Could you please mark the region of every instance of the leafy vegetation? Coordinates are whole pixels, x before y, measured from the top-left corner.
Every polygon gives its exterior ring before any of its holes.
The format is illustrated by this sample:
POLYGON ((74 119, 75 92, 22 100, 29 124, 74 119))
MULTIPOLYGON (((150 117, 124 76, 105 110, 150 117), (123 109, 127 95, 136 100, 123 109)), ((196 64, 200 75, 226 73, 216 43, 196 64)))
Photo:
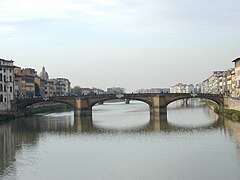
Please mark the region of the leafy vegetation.
POLYGON ((221 110, 220 110, 219 114, 230 118, 233 120, 240 121, 240 111, 235 110, 231 109, 223 109, 221 110))
POLYGON ((213 109, 214 112, 218 114, 229 118, 236 121, 240 121, 240 111, 235 110, 231 109, 219 109, 218 105, 215 103, 211 101, 206 101, 206 104, 212 109, 213 109))
POLYGON ((219 108, 217 104, 211 101, 207 100, 206 103, 215 113, 219 114, 219 108))
POLYGON ((14 115, 8 114, 4 114, 6 115, 0 115, 0 121, 4 121, 14 119, 15 118, 14 115))
POLYGON ((47 106, 31 109, 32 108, 27 108, 24 113, 25 116, 30 116, 34 114, 43 113, 59 112, 65 112, 73 110, 71 109, 73 108, 68 105, 64 104, 58 104, 56 105, 47 106))

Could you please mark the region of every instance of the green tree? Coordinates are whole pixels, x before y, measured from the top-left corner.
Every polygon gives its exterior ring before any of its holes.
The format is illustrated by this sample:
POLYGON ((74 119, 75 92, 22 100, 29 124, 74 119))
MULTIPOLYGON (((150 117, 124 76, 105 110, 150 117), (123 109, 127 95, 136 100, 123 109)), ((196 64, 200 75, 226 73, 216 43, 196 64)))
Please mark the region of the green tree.
POLYGON ((74 86, 74 87, 72 91, 74 95, 81 95, 82 91, 81 93, 81 88, 78 86, 74 86))

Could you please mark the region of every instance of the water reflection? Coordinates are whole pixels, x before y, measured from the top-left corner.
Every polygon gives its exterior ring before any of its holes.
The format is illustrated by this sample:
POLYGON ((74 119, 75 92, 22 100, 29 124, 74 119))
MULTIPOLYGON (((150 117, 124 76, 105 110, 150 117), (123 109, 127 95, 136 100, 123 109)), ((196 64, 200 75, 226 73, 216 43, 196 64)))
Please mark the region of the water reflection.
POLYGON ((224 123, 223 124, 225 132, 226 133, 228 132, 234 139, 236 143, 238 151, 240 152, 240 123, 238 122, 233 121, 228 119, 229 118, 223 117, 221 117, 221 119, 224 123))
POLYGON ((15 155, 17 150, 22 148, 23 145, 27 144, 32 146, 37 143, 37 142, 39 138, 39 133, 35 132, 34 130, 29 128, 27 132, 25 129, 24 131, 25 127, 22 123, 22 121, 13 121, 1 124, 0 125, 0 174, 2 174, 4 170, 8 167, 12 165, 12 164, 15 160, 15 155))
MULTIPOLYGON (((19 149, 24 145, 30 145, 32 146, 37 143, 38 140, 41 133, 80 133, 113 133, 118 131, 116 130, 106 129, 102 129, 94 126, 93 121, 91 117, 78 117, 74 118, 71 116, 67 118, 63 118, 59 117, 55 119, 51 118, 50 119, 39 116, 36 116, 31 118, 21 119, 1 124, 0 129, 0 173, 2 174, 4 169, 11 165, 14 161, 15 153, 19 149)), ((168 123, 167 116, 157 117, 151 117, 151 118, 148 124, 143 126, 136 129, 131 129, 125 130, 125 133, 129 132, 133 133, 148 132, 155 132, 166 131, 170 132, 177 131, 185 131, 194 130, 194 128, 185 128, 174 126, 168 123)), ((231 130, 233 136, 237 139, 238 145, 240 144, 240 124, 225 120, 224 123, 224 128, 231 130)), ((218 128, 222 126, 222 121, 218 121, 208 127, 202 128, 202 130, 205 130, 214 128, 218 128)))
MULTIPOLYGON (((130 129, 120 129, 102 128, 94 124, 92 117, 74 117, 72 113, 59 114, 48 116, 36 116, 29 118, 20 119, 13 121, 0 124, 0 175, 3 175, 7 168, 14 168, 14 164, 16 152, 25 146, 35 146, 38 142, 42 134, 54 133, 55 134, 89 134, 120 133, 135 133, 158 132, 176 132, 203 131, 211 130, 216 129, 222 131, 229 132, 232 137, 236 140, 237 148, 240 152, 240 123, 234 122, 224 118, 220 117, 218 118, 211 110, 204 108, 203 110, 205 114, 211 117, 211 119, 218 119, 217 121, 213 120, 210 124, 202 126, 194 127, 182 127, 168 122, 168 116, 151 116, 147 124, 137 127, 130 129)), ((185 109, 189 106, 185 104, 184 106, 176 107, 169 108, 174 112, 174 108, 178 109, 185 108, 185 109)))

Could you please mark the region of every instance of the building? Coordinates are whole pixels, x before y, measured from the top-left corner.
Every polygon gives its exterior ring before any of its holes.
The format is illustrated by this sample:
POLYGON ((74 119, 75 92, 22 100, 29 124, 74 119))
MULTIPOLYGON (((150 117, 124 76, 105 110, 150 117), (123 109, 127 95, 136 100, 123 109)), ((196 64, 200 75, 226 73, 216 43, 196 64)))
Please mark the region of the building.
POLYGON ((171 86, 170 91, 172 93, 189 93, 191 92, 187 92, 191 89, 193 92, 194 90, 194 86, 192 87, 193 86, 190 87, 189 85, 181 83, 179 83, 173 86, 171 86))
POLYGON ((54 81, 55 89, 55 95, 58 96, 69 96, 71 93, 71 82, 66 78, 55 78, 57 79, 52 79, 53 83, 54 81))
POLYGON ((93 87, 92 90, 92 92, 96 95, 104 94, 105 93, 104 90, 97 88, 93 87))
POLYGON ((35 96, 40 96, 45 97, 45 90, 46 84, 46 80, 45 80, 41 78, 37 75, 34 77, 35 89, 35 96))
POLYGON ((49 78, 49 76, 45 69, 44 65, 42 68, 42 70, 39 74, 39 77, 44 80, 47 81, 49 78))
POLYGON ((125 89, 120 87, 110 87, 112 88, 107 88, 107 93, 110 94, 121 94, 125 93, 125 89))
POLYGON ((55 86, 55 81, 53 80, 47 80, 45 86, 45 97, 51 97, 55 96, 56 93, 55 92, 56 87, 55 86))
POLYGON ((35 70, 36 69, 29 68, 21 69, 20 67, 16 67, 14 68, 15 80, 15 87, 16 96, 19 97, 23 97, 21 98, 27 97, 31 97, 35 96, 35 77, 37 73, 35 70))
MULTIPOLYGON (((215 94, 216 94, 220 93, 221 89, 220 91, 220 84, 219 77, 220 77, 226 72, 222 71, 213 71, 213 73, 208 79, 208 85, 206 93, 215 94)), ((224 83, 221 85, 224 86, 224 83)))
POLYGON ((208 93, 209 91, 209 87, 208 89, 209 85, 209 79, 204 80, 201 84, 201 93, 208 93))
POLYGON ((240 58, 238 58, 232 61, 233 63, 234 61, 235 78, 235 95, 239 97, 240 95, 240 58))
POLYGON ((236 94, 235 93, 236 82, 235 77, 235 72, 234 68, 230 68, 232 69, 228 69, 226 72, 226 93, 228 93, 230 95, 236 94))
POLYGON ((1 113, 4 113, 11 108, 11 100, 14 100, 14 67, 13 62, 15 61, 9 60, 0 59, 0 109, 1 113))
POLYGON ((222 73, 219 73, 217 77, 218 77, 218 89, 217 93, 221 93, 226 94, 233 95, 236 93, 235 88, 236 90, 236 85, 235 72, 234 68, 231 68, 226 71, 219 71, 222 73))
POLYGON ((35 69, 31 68, 25 68, 21 69, 20 67, 16 67, 14 68, 15 80, 14 78, 15 84, 15 93, 16 97, 20 97, 22 98, 40 96, 45 97, 45 88, 46 80, 43 79, 37 75, 37 71, 35 69))
POLYGON ((88 95, 92 95, 95 93, 93 93, 91 88, 80 88, 81 95, 86 95, 84 96, 88 95))
POLYGON ((185 86, 185 92, 188 93, 194 93, 195 92, 194 89, 194 85, 193 84, 189 84, 185 86))
POLYGON ((225 71, 213 71, 213 74, 208 78, 201 83, 200 82, 201 89, 201 93, 204 93, 217 94, 225 91, 226 82, 225 77, 225 71))
POLYGON ((153 88, 149 89, 140 89, 135 92, 139 93, 170 93, 170 88, 153 88))
POLYGON ((197 93, 201 93, 201 84, 196 84, 194 88, 194 92, 197 93))

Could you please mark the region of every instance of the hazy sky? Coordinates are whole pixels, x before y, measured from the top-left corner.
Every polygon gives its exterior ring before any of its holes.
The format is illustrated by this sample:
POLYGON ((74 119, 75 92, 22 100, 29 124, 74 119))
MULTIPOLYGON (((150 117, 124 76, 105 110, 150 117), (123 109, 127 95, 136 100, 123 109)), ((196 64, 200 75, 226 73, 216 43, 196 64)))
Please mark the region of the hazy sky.
POLYGON ((66 77, 70 79, 73 85, 79 85, 83 87, 97 87, 105 89, 114 86, 121 86, 130 91, 141 88, 162 87, 168 87, 179 82, 190 83, 198 83, 210 76, 213 70, 225 70, 233 66, 231 61, 240 55, 240 0, 234 0, 116 0, 0 0, 0 58, 15 60, 15 65, 35 68, 39 73, 43 64, 51 77, 66 77))

